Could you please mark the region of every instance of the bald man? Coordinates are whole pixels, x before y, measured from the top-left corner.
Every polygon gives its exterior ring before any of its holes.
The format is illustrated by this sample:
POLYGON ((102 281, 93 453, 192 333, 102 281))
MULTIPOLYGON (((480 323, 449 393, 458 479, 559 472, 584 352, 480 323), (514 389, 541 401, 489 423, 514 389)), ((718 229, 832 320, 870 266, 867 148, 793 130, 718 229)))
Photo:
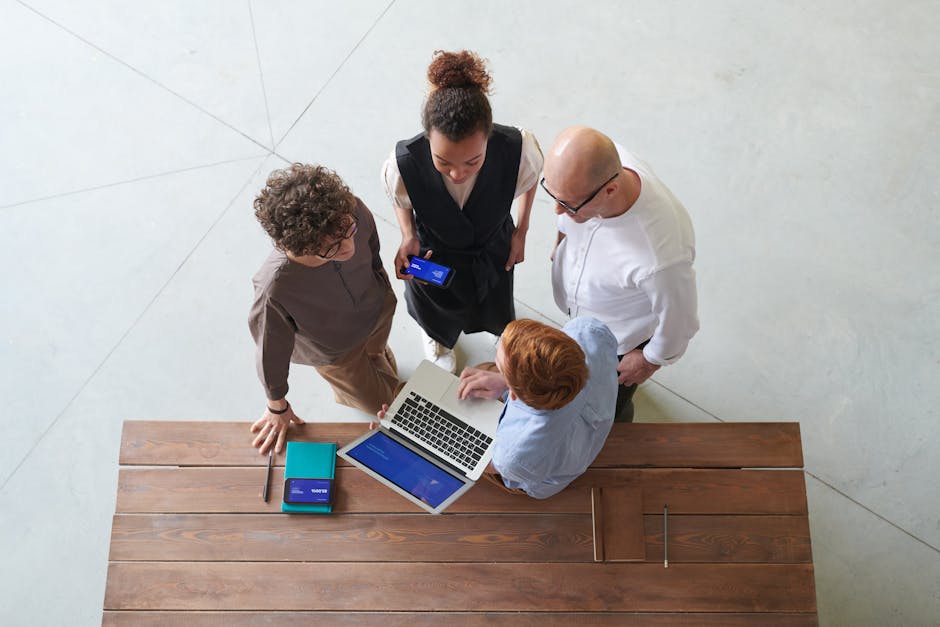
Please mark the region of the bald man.
POLYGON ((553 287, 556 304, 571 317, 592 316, 604 322, 613 332, 618 342, 618 391, 616 421, 632 422, 634 411, 632 398, 637 386, 663 366, 679 360, 698 328, 695 274, 692 266, 695 256, 693 227, 687 211, 648 165, 595 129, 578 126, 564 130, 546 154, 542 186, 555 202, 558 236, 553 255, 553 287))

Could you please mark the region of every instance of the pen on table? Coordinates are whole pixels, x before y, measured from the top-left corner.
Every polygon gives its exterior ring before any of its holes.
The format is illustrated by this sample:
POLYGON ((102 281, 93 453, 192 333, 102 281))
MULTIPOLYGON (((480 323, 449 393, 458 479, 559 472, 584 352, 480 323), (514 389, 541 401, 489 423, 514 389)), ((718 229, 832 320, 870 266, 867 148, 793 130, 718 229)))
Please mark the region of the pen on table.
POLYGON ((265 481, 263 489, 262 499, 267 503, 269 500, 268 495, 271 473, 273 459, 274 449, 273 443, 269 451, 267 469, 265 481))
POLYGON ((664 504, 664 568, 668 568, 668 506, 664 504))

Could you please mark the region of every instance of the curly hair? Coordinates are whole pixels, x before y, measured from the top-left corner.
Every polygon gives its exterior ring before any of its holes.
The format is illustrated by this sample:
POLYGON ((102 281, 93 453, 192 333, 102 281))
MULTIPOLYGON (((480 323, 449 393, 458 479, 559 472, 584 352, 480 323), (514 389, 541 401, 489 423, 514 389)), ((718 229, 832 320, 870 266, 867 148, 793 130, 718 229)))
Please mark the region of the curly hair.
POLYGON ((432 88, 425 103, 422 115, 422 122, 426 134, 435 128, 451 141, 457 142, 479 131, 488 136, 492 129, 492 110, 487 96, 492 80, 481 57, 471 51, 449 52, 439 50, 434 52, 434 57, 428 69, 427 76, 432 88))
POLYGON ((584 387, 589 373, 584 352, 574 339, 558 329, 530 319, 521 319, 509 322, 500 338, 503 350, 503 360, 501 371, 509 386, 519 399, 534 409, 549 410, 559 409, 573 400, 584 387))
POLYGON ((289 168, 274 170, 269 176, 264 187, 253 202, 256 217, 277 248, 298 256, 315 254, 325 242, 341 238, 357 205, 355 197, 347 186, 335 172, 322 166, 294 163, 289 168))

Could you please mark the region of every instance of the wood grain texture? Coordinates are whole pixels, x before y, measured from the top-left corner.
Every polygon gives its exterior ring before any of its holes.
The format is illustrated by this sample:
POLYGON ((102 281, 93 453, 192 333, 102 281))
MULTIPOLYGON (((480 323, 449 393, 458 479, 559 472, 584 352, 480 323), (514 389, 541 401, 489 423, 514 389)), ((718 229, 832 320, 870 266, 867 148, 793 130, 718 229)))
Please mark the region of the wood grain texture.
MULTIPOLYGON (((249 430, 252 422, 215 422, 211 423, 182 421, 124 421, 119 460, 120 465, 177 466, 267 466, 267 455, 261 455, 250 445, 254 437, 249 430)), ((341 447, 368 430, 368 422, 357 423, 310 423, 292 426, 289 432, 291 440, 304 441, 335 442, 341 447)), ((275 458, 275 464, 284 466, 285 457, 283 453, 275 458)), ((337 464, 346 464, 345 460, 337 459, 337 464)))
POLYGON ((589 627, 651 627, 664 626, 687 627, 816 627, 818 623, 815 614, 747 613, 736 614, 720 613, 557 613, 502 613, 492 612, 470 613, 434 612, 239 612, 104 611, 102 627, 220 627, 252 627, 256 626, 305 627, 312 625, 333 625, 341 627, 440 627, 444 625, 457 625, 461 627, 569 627, 574 624, 589 627))
POLYGON ((635 470, 631 469, 597 469, 591 468, 566 489, 601 487, 641 487, 644 513, 662 513, 663 504, 668 504, 670 514, 774 514, 791 515, 807 513, 805 479, 802 470, 776 470, 688 469, 676 470, 654 469, 635 470))
MULTIPOLYGON (((406 625, 410 627, 447 624, 550 627, 557 625, 721 625, 817 625, 814 577, 803 471, 763 469, 802 466, 799 426, 795 423, 617 424, 592 468, 559 494, 545 501, 511 494, 482 481, 441 516, 431 516, 342 460, 338 460, 334 515, 281 515, 284 456, 275 459, 269 504, 260 500, 267 459, 250 447, 249 423, 151 422, 125 422, 120 459, 124 466, 156 466, 120 469, 103 620, 104 625, 406 625), (636 553, 645 561, 595 563, 594 536, 602 536, 607 554, 636 553), (662 504, 669 504, 669 569, 662 568, 662 504), (638 519, 631 535, 617 537, 630 516, 638 519), (592 518, 592 492, 604 521, 596 527, 592 518)), ((367 429, 367 423, 310 423, 292 431, 292 440, 347 443, 367 429)))
MULTIPOLYGON (((147 560, 226 561, 418 561, 426 559, 421 551, 439 542, 448 542, 447 561, 591 561, 591 521, 585 516, 496 515, 468 514, 432 518, 423 513, 412 515, 386 515, 379 517, 351 515, 315 516, 308 517, 255 514, 116 514, 112 527, 110 560, 115 561, 147 560)), ((797 516, 670 516, 670 554, 672 562, 726 563, 811 563, 812 557, 808 519, 797 516)), ((662 562, 662 516, 645 515, 645 561, 662 562)))
POLYGON ((803 461, 799 423, 615 423, 604 447, 592 464, 593 468, 612 467, 739 468, 798 468, 803 466, 803 461))
POLYGON ((638 487, 605 487, 596 489, 591 493, 599 495, 601 502, 603 561, 611 562, 620 561, 644 561, 646 557, 646 547, 644 535, 644 517, 642 511, 642 493, 638 487))
MULTIPOLYGON (((121 513, 279 513, 283 494, 283 468, 273 469, 269 503, 262 502, 261 495, 266 469, 260 468, 123 468, 119 472, 116 512, 121 513)), ((553 513, 586 514, 590 512, 589 489, 566 490, 550 499, 539 500, 520 495, 510 494, 487 482, 481 481, 446 511, 450 513, 553 513)), ((334 513, 417 513, 423 510, 357 469, 347 467, 336 470, 334 513)))
MULTIPOLYGON (((797 468, 803 465, 799 423, 615 423, 604 447, 592 464, 594 468, 615 467, 706 468, 788 467, 797 468)), ((123 465, 218 466, 245 466, 266 465, 266 458, 251 447, 250 422, 222 422, 214 423, 155 421, 125 421, 119 463, 123 465)), ((309 423, 290 428, 290 439, 300 441, 336 442, 341 447, 367 430, 368 423, 309 423)), ((283 467, 284 459, 282 454, 275 462, 283 467)), ((347 465, 346 460, 337 459, 338 465, 347 465)))
MULTIPOLYGON (((807 513, 804 477, 802 471, 774 470, 637 470, 590 469, 569 487, 549 499, 541 500, 508 493, 482 480, 446 511, 453 513, 552 513, 587 514, 591 513, 590 492, 591 487, 639 487, 642 492, 644 514, 661 513, 664 502, 673 514, 748 514, 793 515, 807 513)), ((272 470, 270 501, 265 504, 260 497, 266 469, 259 468, 123 468, 119 473, 116 512, 122 513, 279 513, 283 490, 283 468, 272 470)), ((406 513, 424 511, 355 468, 337 468, 334 513, 406 513)))
POLYGON ((595 564, 361 563, 117 562, 109 564, 104 609, 197 610, 460 611, 573 611, 766 612, 816 612, 816 606, 812 565, 714 565, 678 564, 667 569, 657 564, 615 563, 595 564))
MULTIPOLYGON (((812 557, 809 524, 806 516, 689 516, 673 515, 670 508, 668 538, 670 567, 677 562, 790 563, 812 563, 812 557)), ((647 561, 663 561, 663 515, 645 515, 645 547, 647 561)))
POLYGON ((510 562, 592 562, 593 542, 590 517, 583 515, 482 515, 432 516, 422 513, 372 516, 334 514, 330 516, 287 516, 256 514, 198 514, 116 515, 112 527, 110 561, 398 561, 510 562))

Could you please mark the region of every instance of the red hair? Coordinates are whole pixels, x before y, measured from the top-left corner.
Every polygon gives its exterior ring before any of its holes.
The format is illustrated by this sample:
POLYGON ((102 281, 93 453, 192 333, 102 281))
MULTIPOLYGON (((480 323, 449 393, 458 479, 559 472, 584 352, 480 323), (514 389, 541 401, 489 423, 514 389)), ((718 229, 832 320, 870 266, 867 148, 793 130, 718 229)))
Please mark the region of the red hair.
POLYGON ((560 408, 570 403, 585 386, 589 373, 584 352, 574 339, 558 329, 530 319, 521 319, 509 323, 501 336, 503 355, 501 371, 511 389, 519 399, 534 409, 551 410, 560 408))

